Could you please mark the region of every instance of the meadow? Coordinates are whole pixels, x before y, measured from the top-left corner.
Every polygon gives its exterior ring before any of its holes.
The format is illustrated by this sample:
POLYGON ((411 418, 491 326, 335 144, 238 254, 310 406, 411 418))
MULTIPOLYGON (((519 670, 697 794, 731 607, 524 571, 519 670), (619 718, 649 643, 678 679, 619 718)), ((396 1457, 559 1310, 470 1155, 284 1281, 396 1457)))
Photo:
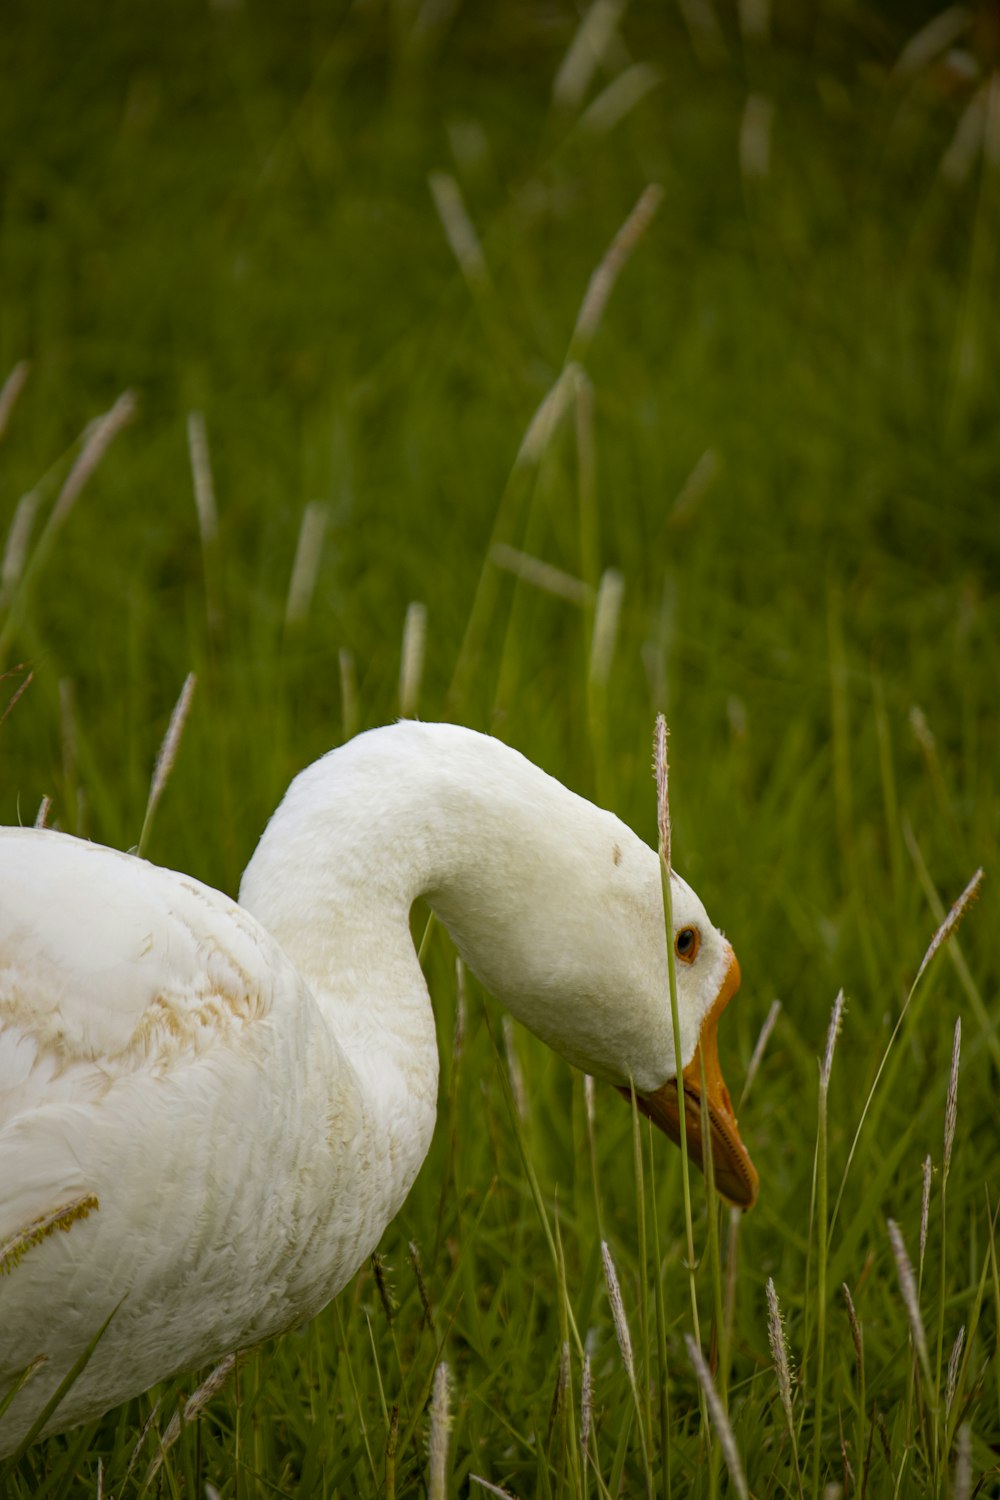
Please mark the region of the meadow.
POLYGON ((657 842, 651 744, 656 713, 669 719, 674 860, 736 947, 744 982, 720 1029, 723 1065, 762 1190, 749 1215, 724 1210, 692 1176, 692 1265, 678 1150, 504 1017, 433 929, 423 951, 443 1060, 438 1128, 426 1167, 374 1260, 314 1322, 216 1372, 192 1372, 80 1429, 31 1447, 0 1472, 2 1496, 519 1496, 984 1496, 1000 1494, 998 1190, 998 684, 1000 680, 1000 314, 1000 29, 994 8, 716 0, 585 4, 172 0, 163 9, 12 2, 4 28, 0 125, 0 542, 0 819, 49 823, 187 871, 230 893, 292 774, 335 743, 404 712, 490 730, 657 842), (197 678, 169 781, 147 817, 153 763, 188 673, 197 678), (979 896, 923 966, 934 933, 980 868, 979 896))

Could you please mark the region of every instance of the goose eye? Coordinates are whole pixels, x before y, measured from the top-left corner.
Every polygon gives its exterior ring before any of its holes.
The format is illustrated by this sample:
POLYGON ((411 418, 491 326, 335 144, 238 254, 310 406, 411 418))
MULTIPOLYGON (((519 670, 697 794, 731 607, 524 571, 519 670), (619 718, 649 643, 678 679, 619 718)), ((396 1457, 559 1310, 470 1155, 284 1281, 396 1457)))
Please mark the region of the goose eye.
POLYGON ((694 962, 700 947, 700 935, 696 927, 688 926, 678 930, 675 939, 675 951, 677 958, 686 964, 690 964, 694 962))

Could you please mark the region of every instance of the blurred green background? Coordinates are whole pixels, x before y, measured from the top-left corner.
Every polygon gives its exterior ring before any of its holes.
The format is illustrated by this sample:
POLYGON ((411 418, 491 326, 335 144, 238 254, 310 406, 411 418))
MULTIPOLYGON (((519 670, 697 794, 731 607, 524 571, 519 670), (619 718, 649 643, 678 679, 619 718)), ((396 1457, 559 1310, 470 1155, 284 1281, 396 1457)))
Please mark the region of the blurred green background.
MULTIPOLYGON (((844 1075, 831 1086, 832 1148, 843 1156, 882 1048, 935 924, 929 880, 949 903, 978 865, 996 867, 1000 569, 997 257, 1000 193, 1000 13, 995 5, 706 0, 488 5, 451 0, 124 3, 10 2, 0 35, 0 374, 30 362, 0 448, 0 525, 33 493, 37 539, 87 424, 128 387, 138 406, 35 568, 4 591, 4 667, 27 663, 35 678, 0 730, 0 816, 30 822, 44 794, 59 825, 126 848, 138 842, 154 755, 186 672, 199 673, 194 706, 148 853, 232 891, 268 814, 293 772, 351 731, 397 714, 402 623, 412 600, 428 609, 420 713, 492 730, 654 838, 648 745, 657 709, 671 720, 675 859, 738 947, 746 982, 722 1040, 731 1085, 737 1085, 773 995, 785 1009, 745 1131, 765 1186, 745 1233, 758 1301, 747 1307, 744 1348, 767 1360, 759 1298, 764 1275, 782 1265, 800 1283, 812 1158, 800 1135, 835 990, 848 989, 844 1075), (624 261, 592 338, 572 337, 590 277, 650 183, 663 201, 624 261), (200 535, 187 443, 190 412, 203 415, 219 519, 215 540, 200 535), (593 600, 608 569, 621 578, 621 609, 607 681, 592 661, 593 600), (324 532, 309 607, 288 620, 289 583, 306 506, 324 532), (517 461, 532 416, 562 376, 566 403, 546 445, 517 461), (563 595, 541 586, 501 544, 561 570, 563 595)), ((995 898, 990 882, 968 931, 966 977, 939 960, 872 1148, 879 1156, 920 1120, 894 1211, 912 1227, 925 1130, 938 1132, 954 1014, 966 1009, 968 1212, 979 1213, 996 1146, 995 898)), ((886 1257, 875 1157, 857 1177, 855 1268, 870 1241, 886 1257)), ((524 1037, 527 1074, 557 1113, 571 1083, 524 1037)), ((547 1191, 574 1155, 556 1126, 536 1141, 547 1191)), ((436 1212, 445 1147, 437 1145, 426 1193, 436 1212)), ((625 1113, 610 1125, 617 1149, 631 1152, 625 1113)))

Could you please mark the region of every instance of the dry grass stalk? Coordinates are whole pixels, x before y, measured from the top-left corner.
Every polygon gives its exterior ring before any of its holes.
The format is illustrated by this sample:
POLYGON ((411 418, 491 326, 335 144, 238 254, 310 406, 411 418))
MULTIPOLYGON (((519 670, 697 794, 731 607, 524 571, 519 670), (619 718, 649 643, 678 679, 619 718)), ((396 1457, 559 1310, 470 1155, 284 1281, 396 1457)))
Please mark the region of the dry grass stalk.
POLYGON ((445 1500, 447 1492, 449 1438, 451 1423, 449 1392, 449 1371, 447 1363, 443 1361, 438 1364, 434 1377, 430 1411, 428 1458, 428 1500, 445 1500))
POLYGON ((953 904, 934 934, 918 969, 913 985, 914 989, 935 954, 941 946, 953 933, 962 919, 968 907, 978 894, 984 875, 984 870, 980 867, 974 874, 963 891, 953 904))
POLYGON ((592 591, 586 583, 561 569, 505 543, 497 543, 491 548, 490 557, 494 564, 540 590, 575 605, 582 606, 588 603, 592 596, 592 591))
POLYGON ((0 439, 4 435, 14 406, 27 380, 30 370, 29 361, 21 360, 15 364, 0 390, 0 439))
POLYGON ((34 824, 34 828, 44 828, 48 826, 48 821, 51 810, 52 802, 51 798, 47 795, 43 795, 36 816, 34 824))
POLYGON ((583 1083, 585 1111, 589 1131, 593 1131, 595 1124, 595 1087, 593 1077, 587 1073, 584 1077, 583 1083))
POLYGON ((947 1095, 942 1172, 942 1184, 946 1184, 950 1167, 957 1122, 957 1098, 961 1044, 961 1018, 957 1017, 955 1024, 949 1082, 947 1095))
POLYGON ((607 568, 601 576, 596 599, 590 654, 589 671, 590 680, 595 685, 602 688, 608 684, 616 642, 624 589, 624 579, 619 571, 607 568))
POLYGON ((695 1373, 704 1393, 734 1489, 742 1500, 749 1500, 749 1492, 741 1458, 729 1420, 712 1378, 711 1373, 699 1347, 690 1334, 685 1334, 685 1344, 695 1373))
POLYGON ((897 1269, 899 1283, 910 1326, 912 1339, 926 1381, 928 1393, 932 1391, 928 1349, 925 1332, 920 1311, 916 1282, 901 1231, 894 1220, 888 1218, 887 1225, 897 1269))
POLYGON ((427 615, 426 606, 417 600, 407 606, 402 641, 399 691, 400 717, 413 717, 417 711, 425 654, 427 615))
POLYGON ((631 1384, 635 1387, 635 1366, 631 1340, 619 1283, 610 1250, 606 1241, 601 1241, 601 1254, 605 1278, 616 1334, 626 1371, 631 1384))
POLYGON ((146 844, 156 810, 175 763, 181 739, 189 713, 197 679, 195 672, 189 672, 174 708, 155 763, 138 850, 141 855, 146 844))
POLYGON ((589 345, 597 329, 614 286, 624 266, 658 210, 663 198, 663 189, 657 184, 650 184, 645 188, 631 212, 617 233, 604 257, 590 278, 570 342, 571 357, 578 359, 589 345))
POLYGON ((286 604, 285 617, 286 628, 301 624, 307 616, 315 590, 328 516, 327 508, 321 501, 308 502, 304 510, 299 532, 286 604))

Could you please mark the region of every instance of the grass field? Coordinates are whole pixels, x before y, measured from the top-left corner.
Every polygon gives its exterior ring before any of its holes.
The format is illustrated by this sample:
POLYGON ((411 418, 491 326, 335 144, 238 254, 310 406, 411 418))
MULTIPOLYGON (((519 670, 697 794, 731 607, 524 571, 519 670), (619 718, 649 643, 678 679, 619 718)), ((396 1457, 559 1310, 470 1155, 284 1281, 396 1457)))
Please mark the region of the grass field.
POLYGON ((3 1496, 475 1496, 480 1477, 517 1497, 1000 1495, 997 846, 1000 649, 1000 315, 1000 28, 994 8, 807 3, 570 4, 173 2, 163 10, 13 2, 3 36, 0 376, 15 371, 2 407, 0 523, 11 530, 0 597, 4 701, 34 675, 0 728, 0 818, 29 823, 46 795, 57 825, 125 849, 138 844, 156 751, 188 671, 199 679, 176 763, 144 849, 232 893, 265 821, 295 771, 346 735, 399 714, 403 627, 411 603, 426 606, 426 654, 401 707, 495 732, 656 842, 650 744, 656 711, 670 719, 674 859, 737 948, 745 983, 722 1028, 722 1061, 736 1102, 773 1000, 780 1008, 739 1117, 762 1181, 759 1205, 740 1221, 693 1193, 700 1336, 743 1468, 734 1476, 684 1340, 693 1330, 679 1153, 601 1088, 589 1117, 584 1082, 464 979, 440 930, 425 954, 443 1056, 439 1127, 427 1165, 373 1264, 312 1325, 248 1355, 168 1449, 156 1440, 208 1371, 173 1382, 89 1427, 33 1447, 0 1478, 3 1496), (982 894, 908 995, 937 924, 980 866, 982 894), (119 427, 82 488, 67 487, 88 423, 114 409, 119 427), (783 1388, 768 1341, 768 1278, 779 1300, 793 1368, 783 1388), (612 1317, 601 1240, 612 1256, 634 1352, 630 1379, 612 1317), (432 1385, 447 1363, 448 1451, 429 1443, 432 1385), (958 1018, 957 1124, 945 1172, 946 1101, 958 1018), (887 1220, 901 1233, 916 1281, 908 1300, 887 1220), (846 996, 837 1046, 822 1070, 834 997, 846 996))

